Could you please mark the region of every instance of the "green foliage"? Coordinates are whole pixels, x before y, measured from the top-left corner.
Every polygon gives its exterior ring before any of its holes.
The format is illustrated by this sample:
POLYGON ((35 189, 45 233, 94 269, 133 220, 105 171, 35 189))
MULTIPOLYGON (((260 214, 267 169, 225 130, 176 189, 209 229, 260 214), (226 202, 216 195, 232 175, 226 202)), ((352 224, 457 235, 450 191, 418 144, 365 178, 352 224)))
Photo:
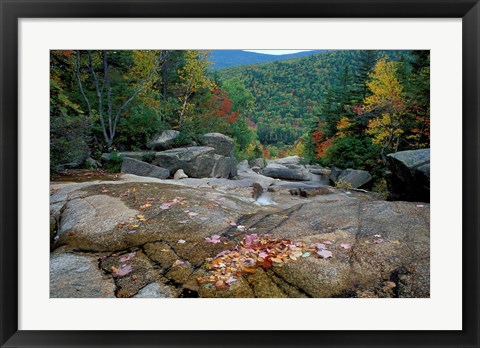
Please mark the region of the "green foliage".
POLYGON ((89 130, 94 118, 85 115, 77 103, 72 102, 58 82, 51 78, 50 91, 50 167, 52 172, 57 165, 71 163, 81 164, 88 156, 89 150, 88 144, 89 138, 89 130))
POLYGON ((144 154, 142 157, 142 161, 144 162, 151 163, 153 162, 156 156, 155 153, 147 153, 149 154, 144 154))
POLYGON ((124 158, 123 156, 116 152, 110 152, 109 155, 108 161, 106 162, 105 167, 107 171, 114 173, 120 172, 124 158))
POLYGON ((335 139, 331 147, 327 150, 327 154, 320 161, 322 165, 331 166, 333 165, 342 168, 351 168, 369 171, 372 176, 374 181, 383 177, 385 169, 380 157, 380 146, 373 144, 369 137, 362 138, 348 137, 344 137, 335 139))
POLYGON ((129 111, 126 116, 120 119, 117 132, 117 143, 120 147, 131 148, 135 148, 142 149, 145 145, 154 134, 166 128, 162 120, 162 116, 158 110, 141 103, 136 103, 129 111))

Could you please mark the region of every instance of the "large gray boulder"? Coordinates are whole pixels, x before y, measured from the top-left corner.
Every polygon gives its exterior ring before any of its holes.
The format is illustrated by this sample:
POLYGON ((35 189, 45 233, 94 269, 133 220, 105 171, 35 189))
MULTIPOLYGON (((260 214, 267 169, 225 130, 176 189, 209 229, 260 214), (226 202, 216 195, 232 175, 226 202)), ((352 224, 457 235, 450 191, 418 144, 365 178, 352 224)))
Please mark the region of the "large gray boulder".
POLYGON ((237 173, 235 159, 230 157, 219 155, 215 153, 216 150, 212 147, 201 146, 199 147, 191 147, 174 149, 158 152, 157 151, 153 164, 166 168, 173 174, 179 169, 183 169, 185 173, 190 177, 197 178, 207 177, 224 178, 234 177, 237 173))
POLYGON ((131 174, 141 176, 151 177, 161 179, 167 179, 170 175, 170 170, 156 166, 136 159, 126 157, 123 161, 121 171, 123 173, 131 174))
POLYGON ((214 153, 220 155, 233 157, 234 142, 232 138, 220 133, 207 133, 202 136, 200 140, 202 145, 214 148, 215 149, 214 153))
POLYGON ((371 181, 372 177, 369 172, 362 170, 348 169, 346 169, 342 171, 338 177, 336 182, 344 182, 352 186, 350 187, 352 188, 358 188, 363 186, 371 181))
POLYGON ((154 135, 154 137, 146 144, 147 148, 154 150, 163 150, 171 148, 174 144, 176 139, 180 134, 180 132, 175 130, 165 130, 158 134, 154 135))
POLYGON ((307 181, 312 180, 312 174, 304 167, 300 165, 293 164, 283 165, 278 163, 278 161, 269 161, 266 167, 261 170, 261 174, 273 178, 288 180, 307 181))
POLYGON ((98 261, 96 257, 81 255, 70 253, 52 253, 50 259, 50 298, 111 298, 115 297, 115 284, 112 278, 105 275, 102 271, 98 269, 98 261))
POLYGON ((403 151, 387 155, 387 165, 391 173, 387 178, 391 199, 400 200, 430 202, 430 149, 421 149, 415 150, 403 151))

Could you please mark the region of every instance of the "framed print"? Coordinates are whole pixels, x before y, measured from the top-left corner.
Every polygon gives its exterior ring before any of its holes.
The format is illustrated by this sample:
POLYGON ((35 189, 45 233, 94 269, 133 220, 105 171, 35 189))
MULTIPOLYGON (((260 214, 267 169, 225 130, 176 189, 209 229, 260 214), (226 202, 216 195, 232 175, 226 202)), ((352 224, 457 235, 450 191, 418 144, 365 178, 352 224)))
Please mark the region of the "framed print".
POLYGON ((321 347, 416 346, 478 347, 478 151, 479 5, 477 1, 398 1, 208 2, 200 1, 102 2, 38 1, 22 2, 2 1, 2 86, 1 345, 6 347, 53 346, 317 346, 321 347))

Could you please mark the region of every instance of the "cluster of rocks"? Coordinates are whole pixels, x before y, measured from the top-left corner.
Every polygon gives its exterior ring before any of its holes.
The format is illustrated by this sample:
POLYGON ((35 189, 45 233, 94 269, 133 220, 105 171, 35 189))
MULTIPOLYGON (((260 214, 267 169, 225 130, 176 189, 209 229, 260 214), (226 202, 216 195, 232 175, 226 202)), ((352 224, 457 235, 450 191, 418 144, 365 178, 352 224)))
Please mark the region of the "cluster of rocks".
MULTIPOLYGON (((181 132, 173 130, 169 130, 156 135, 147 145, 150 151, 122 152, 118 154, 124 158, 121 170, 124 173, 161 179, 172 177, 176 180, 189 177, 196 178, 232 178, 237 175, 236 162, 234 155, 234 143, 232 138, 219 133, 208 133, 203 135, 200 140, 200 144, 193 143, 186 147, 173 148, 181 132)), ((110 154, 104 154, 101 159, 107 162, 110 158, 110 154)))
POLYGON ((352 169, 351 168, 342 170, 336 167, 327 168, 319 165, 302 165, 300 156, 292 156, 273 160, 267 160, 266 165, 262 167, 259 166, 261 159, 256 160, 251 168, 254 171, 268 177, 285 180, 294 181, 318 182, 324 185, 336 185, 340 183, 345 183, 352 188, 361 188, 371 182, 372 177, 368 171, 352 169))

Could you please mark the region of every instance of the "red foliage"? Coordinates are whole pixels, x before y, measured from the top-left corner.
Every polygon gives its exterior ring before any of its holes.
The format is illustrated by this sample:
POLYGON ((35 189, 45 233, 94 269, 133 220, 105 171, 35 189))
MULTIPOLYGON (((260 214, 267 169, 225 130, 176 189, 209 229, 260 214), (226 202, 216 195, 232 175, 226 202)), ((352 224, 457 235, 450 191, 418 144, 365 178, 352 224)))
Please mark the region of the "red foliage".
POLYGON ((203 105, 206 110, 208 110, 208 116, 216 116, 220 118, 224 119, 231 124, 235 122, 238 118, 239 114, 231 111, 232 101, 228 97, 226 91, 217 89, 212 90, 212 95, 210 99, 203 105))
POLYGON ((315 157, 318 158, 325 156, 328 149, 332 144, 335 138, 336 137, 332 137, 327 139, 325 133, 322 128, 323 128, 324 124, 323 122, 319 122, 318 127, 313 134, 313 141, 316 147, 316 153, 315 157))

